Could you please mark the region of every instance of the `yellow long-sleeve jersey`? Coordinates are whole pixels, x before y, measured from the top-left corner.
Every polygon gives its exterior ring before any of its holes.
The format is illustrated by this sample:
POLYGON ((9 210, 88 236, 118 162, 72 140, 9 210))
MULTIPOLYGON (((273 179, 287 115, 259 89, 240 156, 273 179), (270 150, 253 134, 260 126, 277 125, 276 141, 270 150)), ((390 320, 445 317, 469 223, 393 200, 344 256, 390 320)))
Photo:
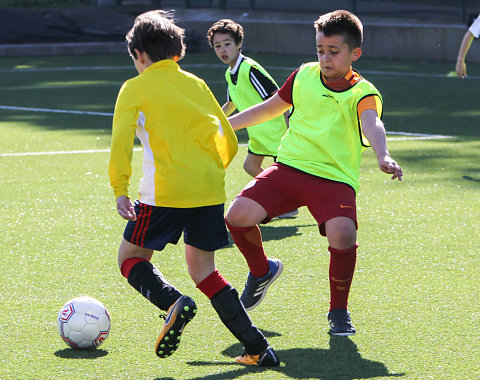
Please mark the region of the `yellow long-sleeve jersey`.
POLYGON ((224 203, 226 199, 224 182, 225 170, 237 152, 238 144, 236 136, 217 101, 204 81, 192 74, 181 70, 177 63, 170 59, 156 62, 147 68, 139 75, 125 82, 120 90, 115 107, 109 168, 110 182, 116 198, 123 195, 128 196, 128 188, 132 171, 131 164, 135 132, 141 141, 143 148, 143 177, 140 182, 138 199, 143 203, 155 206, 185 208, 206 206, 224 203))

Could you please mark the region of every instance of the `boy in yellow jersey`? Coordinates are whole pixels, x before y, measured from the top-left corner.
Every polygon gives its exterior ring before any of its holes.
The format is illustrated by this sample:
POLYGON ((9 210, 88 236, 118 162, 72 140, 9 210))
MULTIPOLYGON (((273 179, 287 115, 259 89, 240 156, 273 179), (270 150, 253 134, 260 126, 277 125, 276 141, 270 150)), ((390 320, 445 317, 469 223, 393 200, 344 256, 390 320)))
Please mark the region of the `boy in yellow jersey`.
POLYGON ((234 130, 266 121, 272 117, 280 115, 293 106, 288 130, 279 148, 278 160, 247 185, 233 201, 226 215, 227 226, 237 246, 245 257, 250 269, 241 300, 247 310, 254 308, 263 300, 267 289, 278 276, 279 268, 277 260, 268 260, 264 252, 258 223, 266 223, 274 217, 290 209, 306 206, 318 223, 321 235, 326 236, 329 244, 330 260, 329 272, 330 290, 330 306, 328 316, 331 334, 340 335, 351 335, 356 332, 346 307, 356 261, 356 194, 359 184, 359 174, 362 149, 370 144, 376 154, 380 170, 392 175, 392 179, 402 179, 402 169, 391 157, 387 148, 385 130, 380 118, 382 114, 382 99, 377 89, 352 68, 352 62, 358 60, 362 52, 363 27, 359 19, 348 11, 339 10, 321 16, 315 22, 318 62, 305 63, 289 77, 278 93, 268 100, 229 118, 234 130))
POLYGON ((178 347, 185 325, 194 317, 197 310, 193 299, 184 295, 166 280, 159 270, 150 263, 154 250, 162 251, 168 243, 176 244, 183 232, 185 245, 185 255, 189 273, 198 288, 208 297, 223 323, 244 346, 245 354, 236 358, 236 362, 264 366, 278 366, 279 360, 262 333, 253 325, 238 297, 238 293, 215 268, 214 251, 228 244, 228 237, 223 217, 225 200, 224 171, 237 152, 237 139, 220 106, 203 80, 181 69, 177 63, 184 55, 184 30, 174 23, 170 14, 163 11, 150 11, 137 17, 133 27, 126 36, 129 51, 139 75, 125 82, 120 90, 115 107, 109 172, 119 214, 128 220, 118 252, 118 262, 121 272, 132 286, 157 307, 166 312, 166 317, 155 346, 156 354, 162 358, 170 356, 178 347), (140 183, 138 199, 133 205, 128 196, 128 187, 131 174, 131 162, 135 132, 143 145, 143 177, 140 183))
MULTIPOLYGON (((227 116, 231 115, 235 110, 241 111, 268 99, 278 91, 278 85, 266 70, 256 61, 242 54, 241 50, 243 45, 244 35, 243 26, 229 19, 223 19, 214 23, 207 32, 207 37, 210 45, 214 50, 218 58, 225 64, 229 66, 225 73, 225 77, 227 84, 227 102, 221 107, 227 116)), ((248 152, 243 165, 245 171, 254 178, 263 171, 262 165, 265 157, 271 156, 276 160, 278 148, 287 128, 286 122, 289 111, 283 116, 278 116, 264 123, 247 128, 248 138, 248 152)), ((296 209, 278 216, 284 218, 292 217, 298 214, 298 210, 296 209)))

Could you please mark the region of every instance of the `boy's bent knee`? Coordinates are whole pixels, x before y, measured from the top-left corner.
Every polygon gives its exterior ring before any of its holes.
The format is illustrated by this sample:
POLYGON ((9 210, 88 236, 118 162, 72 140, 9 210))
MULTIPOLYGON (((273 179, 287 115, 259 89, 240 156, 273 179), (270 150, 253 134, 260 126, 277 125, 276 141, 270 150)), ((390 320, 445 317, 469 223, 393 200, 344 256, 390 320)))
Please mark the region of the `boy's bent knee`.
POLYGON ((236 227, 248 227, 253 226, 259 223, 267 217, 267 213, 263 207, 255 201, 251 199, 243 197, 237 197, 232 203, 226 214, 225 219, 228 225, 236 227))
POLYGON ((225 216, 225 220, 227 227, 243 227, 242 224, 242 216, 234 210, 233 211, 229 210, 225 216))
POLYGON ((347 249, 353 246, 356 242, 356 227, 355 223, 352 219, 345 217, 339 217, 330 220, 325 223, 325 228, 328 241, 330 246, 339 249, 347 249))

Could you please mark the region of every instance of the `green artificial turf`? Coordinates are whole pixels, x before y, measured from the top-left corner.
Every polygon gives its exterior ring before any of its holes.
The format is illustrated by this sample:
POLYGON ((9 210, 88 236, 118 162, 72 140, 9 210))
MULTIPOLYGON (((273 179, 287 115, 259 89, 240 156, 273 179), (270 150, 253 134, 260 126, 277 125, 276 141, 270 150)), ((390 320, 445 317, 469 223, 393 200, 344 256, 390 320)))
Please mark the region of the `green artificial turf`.
MULTIPOLYGON (((107 172, 112 114, 116 95, 123 81, 135 74, 130 58, 123 56, 0 58, 0 106, 99 112, 108 115, 92 115, 0 109, 0 195, 3 217, 0 226, 0 379, 296 379, 477 379, 480 373, 478 334, 480 315, 477 306, 480 283, 478 249, 480 202, 480 143, 478 95, 479 79, 460 80, 429 74, 445 74, 453 68, 453 62, 395 62, 361 59, 357 68, 381 90, 385 103, 384 121, 388 131, 446 135, 452 138, 417 140, 406 134, 389 135, 390 153, 404 167, 404 182, 393 181, 378 169, 372 151, 364 152, 358 200, 359 242, 357 268, 351 292, 350 309, 358 333, 351 337, 333 337, 328 334, 326 315, 328 307, 328 255, 326 239, 320 236, 313 217, 303 207, 296 219, 274 220, 261 228, 267 255, 283 260, 285 271, 271 288, 263 303, 249 315, 265 334, 283 362, 279 368, 270 369, 246 367, 233 363, 233 358, 242 353, 242 347, 219 321, 208 300, 196 289, 187 272, 182 243, 155 254, 153 262, 176 287, 197 301, 198 314, 185 330, 179 350, 168 359, 158 359, 153 348, 162 323, 157 310, 130 287, 117 268, 116 253, 125 223, 117 214, 107 172), (112 329, 107 341, 96 351, 77 351, 67 347, 57 334, 56 318, 64 302, 79 295, 89 295, 102 301, 111 313, 112 329), (118 68, 94 69, 99 64, 118 68), (407 76, 419 72, 426 76, 407 76)), ((212 54, 188 54, 182 65, 206 80, 221 104, 225 99, 224 69, 212 54)), ((234 244, 216 252, 218 270, 241 292, 249 269, 234 244)), ((295 66, 312 57, 255 56, 281 84, 295 66)), ((250 179, 241 167, 247 148, 242 145, 226 176, 227 204, 250 179)), ((131 192, 135 194, 141 170, 141 152, 135 151, 131 192)), ((480 72, 480 66, 472 64, 469 69, 473 77, 480 72)), ((245 134, 239 134, 241 144, 246 143, 245 134)))

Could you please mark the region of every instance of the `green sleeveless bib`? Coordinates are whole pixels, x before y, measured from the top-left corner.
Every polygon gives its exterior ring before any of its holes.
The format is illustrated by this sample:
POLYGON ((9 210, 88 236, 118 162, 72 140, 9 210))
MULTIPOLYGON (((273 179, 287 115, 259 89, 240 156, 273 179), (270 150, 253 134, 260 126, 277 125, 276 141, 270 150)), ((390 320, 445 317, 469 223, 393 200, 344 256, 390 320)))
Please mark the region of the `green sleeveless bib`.
MULTIPOLYGON (((377 95, 381 101, 381 96, 377 89, 369 82, 363 78, 348 90, 340 92, 333 91, 324 86, 321 79, 319 62, 311 62, 303 65, 299 70, 294 80, 292 94, 294 110, 290 118, 289 128, 282 142, 278 155, 278 161, 313 175, 348 184, 357 192, 359 187, 359 175, 362 149, 368 146, 361 130, 360 122, 357 115, 357 106, 361 99, 370 95, 377 95)), ((382 113, 381 108, 378 113, 382 113)))
MULTIPOLYGON (((236 85, 232 82, 229 68, 226 71, 225 76, 228 86, 229 95, 239 112, 252 106, 262 102, 262 98, 252 84, 249 77, 251 67, 254 66, 263 74, 270 79, 276 84, 276 83, 263 67, 253 60, 245 56, 238 69, 238 77, 236 85)), ((276 157, 280 142, 287 129, 283 115, 264 123, 253 126, 247 128, 249 138, 248 147, 251 152, 259 155, 272 156, 276 157)))

